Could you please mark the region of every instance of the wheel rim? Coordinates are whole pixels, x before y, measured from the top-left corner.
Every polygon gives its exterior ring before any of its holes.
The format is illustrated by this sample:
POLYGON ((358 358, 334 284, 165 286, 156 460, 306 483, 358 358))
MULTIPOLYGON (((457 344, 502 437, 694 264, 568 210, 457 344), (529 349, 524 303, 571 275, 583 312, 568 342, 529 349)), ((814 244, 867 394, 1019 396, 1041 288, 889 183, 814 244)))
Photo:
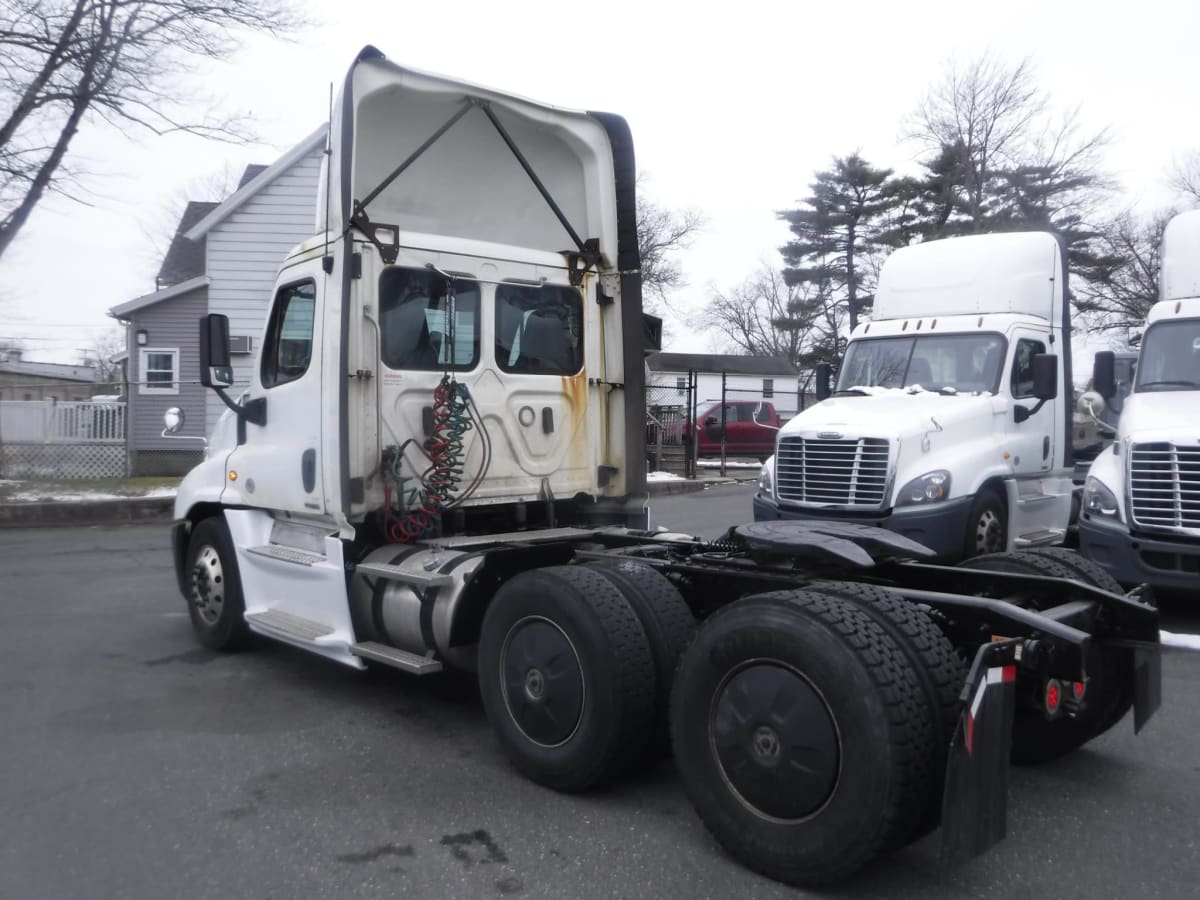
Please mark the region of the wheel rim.
POLYGON ((819 691, 797 670, 779 661, 754 661, 728 674, 715 694, 710 713, 709 729, 711 745, 725 782, 742 803, 757 815, 774 820, 795 821, 814 815, 829 801, 836 785, 840 768, 840 742, 835 720, 819 691))
POLYGON ((527 617, 515 623, 508 631, 500 655, 500 677, 506 708, 513 721, 526 738, 542 747, 555 747, 566 743, 577 731, 582 715, 586 691, 581 665, 576 650, 566 634, 558 625, 543 617, 527 617))
POLYGON ((217 550, 210 545, 205 545, 198 553, 192 569, 191 598, 193 606, 203 622, 208 625, 215 625, 220 618, 225 596, 225 579, 221 559, 217 550))
POLYGON ((999 516, 994 510, 984 509, 977 520, 975 537, 976 549, 978 553, 991 553, 1004 551, 1005 545, 1003 530, 1003 524, 999 516))

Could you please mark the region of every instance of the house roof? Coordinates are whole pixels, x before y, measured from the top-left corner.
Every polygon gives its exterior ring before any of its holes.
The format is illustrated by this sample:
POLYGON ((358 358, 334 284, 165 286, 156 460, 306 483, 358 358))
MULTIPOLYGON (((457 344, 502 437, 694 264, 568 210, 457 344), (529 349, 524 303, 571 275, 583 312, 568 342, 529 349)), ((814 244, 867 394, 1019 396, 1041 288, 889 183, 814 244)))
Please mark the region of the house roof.
POLYGON ((97 383, 97 372, 95 367, 78 365, 22 361, 0 361, 0 372, 83 383, 97 383))
POLYGON ((109 309, 108 315, 114 318, 123 319, 137 311, 208 285, 210 279, 202 274, 198 276, 171 286, 139 297, 109 309))
POLYGON ((197 240, 188 239, 184 234, 221 204, 217 202, 207 202, 189 201, 186 206, 156 278, 156 284, 162 287, 168 287, 204 274, 205 270, 206 239, 202 237, 197 240))
POLYGON ((247 180, 243 178, 238 190, 187 231, 185 236, 194 241, 198 240, 288 170, 305 156, 324 145, 328 124, 322 124, 318 129, 292 148, 275 162, 247 180))
POLYGON ((798 369, 784 357, 768 357, 727 354, 698 354, 663 352, 652 352, 646 356, 646 363, 652 372, 684 372, 692 370, 702 373, 723 373, 765 376, 798 377, 798 369))

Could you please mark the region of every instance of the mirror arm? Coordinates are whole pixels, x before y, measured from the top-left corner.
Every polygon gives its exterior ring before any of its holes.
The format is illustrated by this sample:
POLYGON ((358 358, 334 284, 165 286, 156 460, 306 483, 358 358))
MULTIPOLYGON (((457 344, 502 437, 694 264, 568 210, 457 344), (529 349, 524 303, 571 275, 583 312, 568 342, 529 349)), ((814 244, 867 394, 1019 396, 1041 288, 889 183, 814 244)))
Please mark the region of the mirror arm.
POLYGON ((258 398, 247 401, 244 405, 236 403, 231 399, 223 388, 212 388, 232 412, 238 417, 239 423, 246 422, 264 427, 267 423, 267 409, 266 398, 258 398))
POLYGON ((1044 406, 1047 401, 1046 399, 1039 399, 1035 406, 1031 408, 1020 405, 1014 405, 1014 422, 1019 423, 1024 422, 1039 411, 1044 406))

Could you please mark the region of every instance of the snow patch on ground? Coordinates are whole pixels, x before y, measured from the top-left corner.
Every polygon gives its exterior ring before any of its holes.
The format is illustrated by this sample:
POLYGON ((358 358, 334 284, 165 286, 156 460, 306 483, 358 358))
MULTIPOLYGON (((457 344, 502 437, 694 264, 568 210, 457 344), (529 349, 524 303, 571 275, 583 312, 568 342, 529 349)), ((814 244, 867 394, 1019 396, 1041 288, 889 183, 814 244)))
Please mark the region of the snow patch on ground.
POLYGON ((678 482, 688 480, 683 477, 672 473, 661 471, 647 472, 647 482, 678 482))
MULTIPOLYGON (((734 460, 727 460, 726 465, 726 469, 749 469, 756 470, 761 469, 762 464, 756 461, 734 460)), ((720 460, 707 459, 697 460, 696 466, 700 468, 720 468, 720 460)))
POLYGON ((1200 635, 1188 634, 1178 634, 1162 630, 1160 633, 1161 637, 1161 641, 1164 646, 1200 651, 1200 635))
POLYGON ((152 489, 138 494, 122 494, 84 491, 78 492, 65 492, 50 494, 39 492, 17 492, 10 495, 9 500, 16 502, 87 502, 105 500, 143 499, 150 498, 167 498, 176 496, 176 489, 172 487, 164 487, 152 489))

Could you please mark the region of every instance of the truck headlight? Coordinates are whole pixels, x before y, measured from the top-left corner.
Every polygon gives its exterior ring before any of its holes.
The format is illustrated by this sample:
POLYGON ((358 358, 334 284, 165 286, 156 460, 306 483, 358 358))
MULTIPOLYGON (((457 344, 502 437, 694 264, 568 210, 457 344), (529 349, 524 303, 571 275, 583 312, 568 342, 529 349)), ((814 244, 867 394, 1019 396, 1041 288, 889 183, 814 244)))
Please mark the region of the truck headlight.
POLYGON ((945 470, 936 470, 917 477, 906 484, 897 495, 896 506, 904 506, 941 501, 949 497, 951 481, 950 473, 945 470))
POLYGON ((760 492, 769 495, 773 495, 773 472, 775 461, 775 457, 771 455, 762 466, 757 484, 760 492))
POLYGON ((1098 479, 1089 475, 1086 479, 1083 494, 1083 508, 1085 512, 1100 516, 1119 519, 1119 510, 1116 497, 1113 492, 1098 479))

